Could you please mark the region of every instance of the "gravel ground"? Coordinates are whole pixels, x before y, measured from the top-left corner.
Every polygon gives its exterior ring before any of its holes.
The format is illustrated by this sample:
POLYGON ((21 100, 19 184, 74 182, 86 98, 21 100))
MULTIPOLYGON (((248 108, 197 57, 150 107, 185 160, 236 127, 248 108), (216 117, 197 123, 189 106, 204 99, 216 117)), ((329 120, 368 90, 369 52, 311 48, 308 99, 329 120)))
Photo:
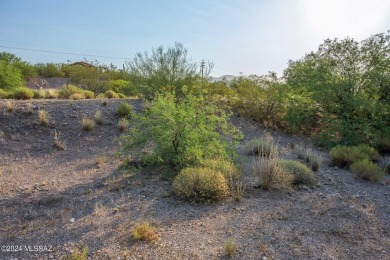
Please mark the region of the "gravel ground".
MULTIPOLYGON (((257 180, 251 173, 252 158, 242 155, 246 192, 240 200, 230 198, 218 204, 202 205, 181 201, 172 194, 169 177, 156 168, 120 168, 121 162, 115 155, 118 149, 116 138, 120 136, 115 113, 118 104, 123 101, 133 104, 138 112, 143 108, 140 100, 108 100, 104 107, 101 100, 70 101, 66 100, 16 101, 16 109, 11 113, 5 110, 5 101, 0 100, 0 221, 0 259, 57 259, 69 255, 74 248, 88 245, 88 258, 94 259, 228 259, 224 250, 225 240, 234 240, 237 247, 235 259, 390 259, 390 174, 378 184, 356 178, 349 170, 328 167, 329 157, 327 151, 315 149, 323 158, 323 164, 316 174, 320 184, 313 188, 303 187, 287 193, 275 190, 267 191, 258 188, 257 180), (131 227, 143 221, 148 221, 156 227, 159 239, 155 244, 131 239, 131 227), (98 109, 103 112, 103 123, 88 132, 81 130, 81 120, 83 116, 92 117, 98 109), (48 128, 38 124, 38 109, 46 109, 51 120, 48 128), (68 149, 60 151, 53 148, 55 130, 60 133, 68 149), (28 102, 34 107, 32 115, 26 112, 28 102), (107 158, 105 163, 96 164, 97 157, 107 158)), ((284 158, 298 160, 297 155, 290 143, 311 146, 310 138, 288 135, 279 131, 269 131, 240 118, 235 118, 231 121, 245 133, 245 140, 271 135, 278 142, 284 158)))

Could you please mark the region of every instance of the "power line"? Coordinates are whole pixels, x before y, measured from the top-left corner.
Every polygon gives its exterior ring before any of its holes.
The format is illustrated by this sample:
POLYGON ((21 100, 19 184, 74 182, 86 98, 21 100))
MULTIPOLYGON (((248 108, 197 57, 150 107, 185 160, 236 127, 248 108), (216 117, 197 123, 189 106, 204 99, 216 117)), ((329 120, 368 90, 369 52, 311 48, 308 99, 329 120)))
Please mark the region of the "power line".
POLYGON ((87 54, 76 53, 64 52, 52 51, 35 49, 23 48, 13 47, 5 46, 1 46, 0 44, 0 48, 14 49, 19 50, 30 51, 39 52, 50 53, 61 54, 72 55, 76 55, 90 57, 102 58, 119 59, 129 59, 131 58, 127 58, 108 56, 95 55, 87 54))

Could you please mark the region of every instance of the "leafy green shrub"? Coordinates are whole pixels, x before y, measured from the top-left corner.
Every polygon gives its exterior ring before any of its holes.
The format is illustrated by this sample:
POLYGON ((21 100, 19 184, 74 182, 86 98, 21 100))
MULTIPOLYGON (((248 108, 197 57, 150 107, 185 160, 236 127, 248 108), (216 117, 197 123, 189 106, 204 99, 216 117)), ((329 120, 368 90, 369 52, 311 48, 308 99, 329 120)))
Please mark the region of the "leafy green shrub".
POLYGON ((21 71, 12 64, 10 64, 4 60, 0 60, 0 88, 6 90, 12 90, 16 88, 21 87, 23 84, 23 80, 21 71))
POLYGON ((118 94, 111 90, 109 90, 104 93, 104 94, 106 98, 119 98, 118 94))
POLYGON ((228 196, 229 192, 228 184, 224 176, 219 172, 212 169, 206 168, 185 168, 177 175, 173 183, 173 189, 176 194, 185 199, 196 202, 209 202, 218 201, 228 196))
POLYGON ((147 222, 143 222, 143 223, 138 224, 131 230, 132 236, 135 240, 142 240, 152 242, 156 242, 158 239, 158 237, 155 229, 151 224, 147 222))
POLYGON ((134 107, 127 103, 121 102, 117 109, 116 113, 118 117, 131 117, 134 113, 134 107))
POLYGON ((377 181, 381 180, 384 174, 384 170, 382 169, 377 165, 367 159, 365 159, 353 163, 350 167, 351 171, 356 174, 360 177, 366 180, 377 181))
POLYGON ((34 92, 30 89, 23 87, 22 88, 18 88, 14 90, 13 94, 14 98, 19 99, 29 99, 33 98, 34 94, 34 92))
POLYGON ((270 154, 273 147, 272 141, 260 139, 253 139, 247 142, 242 146, 242 150, 245 154, 250 155, 257 155, 269 157, 270 154))
POLYGON ((61 70, 61 66, 60 64, 48 63, 37 63, 39 64, 35 64, 35 68, 38 75, 45 78, 60 77, 64 77, 65 75, 66 74, 62 71, 61 70))
POLYGON ((293 181, 293 185, 300 185, 300 184, 312 186, 316 184, 317 183, 317 179, 313 172, 305 165, 297 161, 287 160, 280 160, 279 162, 282 168, 293 175, 294 176, 293 181))
POLYGON ((348 166, 348 167, 355 162, 360 161, 365 159, 369 159, 369 155, 366 154, 360 150, 356 147, 341 146, 339 145, 334 147, 333 147, 330 152, 331 160, 331 164, 337 166, 341 168, 348 166))
POLYGON ((241 133, 233 126, 228 123, 229 114, 224 111, 220 110, 215 106, 207 103, 200 97, 189 95, 184 99, 178 101, 174 94, 167 93, 164 95, 158 95, 144 113, 140 114, 135 114, 132 123, 134 126, 129 133, 121 138, 123 151, 134 156, 140 156, 146 162, 170 165, 179 170, 187 166, 197 166, 202 164, 203 160, 210 158, 219 158, 228 160, 236 154, 233 148, 237 143, 237 139, 241 138, 241 133), (145 149, 150 147, 151 153, 145 153, 145 149))

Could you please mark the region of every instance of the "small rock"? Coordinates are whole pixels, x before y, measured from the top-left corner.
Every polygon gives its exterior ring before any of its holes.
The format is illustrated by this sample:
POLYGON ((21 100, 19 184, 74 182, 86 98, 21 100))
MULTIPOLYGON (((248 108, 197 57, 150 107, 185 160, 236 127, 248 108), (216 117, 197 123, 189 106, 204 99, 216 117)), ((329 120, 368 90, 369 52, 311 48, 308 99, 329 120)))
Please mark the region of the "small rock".
POLYGON ((75 218, 71 218, 70 221, 72 223, 76 222, 75 221, 75 218))

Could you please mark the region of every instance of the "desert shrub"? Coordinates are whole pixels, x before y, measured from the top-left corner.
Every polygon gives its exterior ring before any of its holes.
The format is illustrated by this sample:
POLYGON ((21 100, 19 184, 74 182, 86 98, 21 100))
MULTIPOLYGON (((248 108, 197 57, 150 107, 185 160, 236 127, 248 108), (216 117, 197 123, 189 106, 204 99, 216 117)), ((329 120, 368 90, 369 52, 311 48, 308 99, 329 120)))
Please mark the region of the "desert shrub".
POLYGON ((14 64, 10 64, 9 62, 2 60, 0 60, 0 89, 8 90, 12 90, 19 87, 22 87, 23 83, 22 73, 21 73, 20 69, 16 68, 14 64))
POLYGON ((73 94, 78 93, 82 93, 86 92, 82 89, 74 85, 70 84, 67 84, 65 85, 59 89, 58 94, 59 97, 62 98, 68 99, 73 94))
POLYGON ((125 98, 127 97, 125 95, 121 93, 117 93, 118 97, 122 99, 125 98))
POLYGON ((331 164, 342 168, 343 167, 347 166, 349 167, 352 163, 366 159, 369 159, 369 155, 366 154, 360 150, 356 147, 341 146, 339 145, 334 147, 333 147, 330 152, 331 160, 331 164))
POLYGON ((22 88, 18 88, 14 90, 13 94, 14 98, 19 99, 29 99, 33 98, 34 94, 34 92, 30 89, 23 87, 22 88))
POLYGON ((300 159, 304 159, 310 166, 313 171, 317 171, 319 169, 322 159, 312 148, 307 148, 299 147, 297 148, 298 152, 298 158, 300 159))
POLYGON ((29 104, 26 104, 26 113, 30 115, 33 114, 33 107, 31 103, 27 103, 29 104))
POLYGON ((66 145, 65 142, 61 137, 61 133, 56 131, 55 130, 54 136, 54 140, 53 147, 58 150, 64 150, 66 149, 66 145))
POLYGON ((293 181, 293 185, 300 185, 300 184, 312 186, 316 184, 317 183, 317 179, 313 172, 305 165, 297 161, 287 160, 280 160, 279 162, 282 168, 293 175, 294 176, 293 181))
POLYGON ((130 117, 134 112, 134 107, 129 104, 122 102, 118 107, 116 112, 117 116, 122 117, 130 117))
POLYGON ((40 99, 46 97, 43 95, 45 94, 41 92, 43 91, 38 90, 33 90, 33 98, 36 99, 40 99))
POLYGON ((83 130, 88 131, 90 131, 94 128, 95 124, 94 120, 92 120, 86 117, 83 117, 82 120, 82 126, 83 130))
POLYGON ((106 98, 119 98, 118 94, 111 90, 109 90, 104 93, 104 94, 106 98))
POLYGON ((5 102, 5 104, 7 111, 11 113, 12 112, 13 112, 16 106, 17 105, 13 102, 8 100, 8 101, 5 102))
POLYGON ((187 200, 198 202, 211 202, 218 201, 228 196, 229 192, 228 184, 224 176, 219 172, 212 169, 198 167, 200 168, 186 168, 181 171, 176 177, 173 183, 173 191, 179 196, 187 200))
POLYGON ((197 166, 202 164, 203 160, 211 158, 219 158, 228 160, 236 154, 233 146, 237 145, 237 140, 241 138, 241 133, 233 126, 229 124, 228 119, 230 115, 211 104, 204 102, 203 98, 198 96, 190 95, 179 101, 178 101, 173 93, 167 93, 163 95, 158 95, 148 108, 141 114, 135 114, 132 123, 134 126, 129 133, 121 138, 123 150, 122 151, 134 156, 141 156, 141 159, 149 163, 166 164, 164 165, 173 166, 177 171, 188 166, 197 166), (144 151, 150 146, 151 152, 145 154, 144 151))
POLYGON ((99 93, 96 97, 96 99, 102 99, 106 98, 104 94, 103 93, 99 93))
POLYGON ((69 99, 74 100, 80 100, 85 99, 85 97, 84 93, 74 93, 70 95, 69 98, 69 99))
POLYGON ((98 111, 96 111, 94 116, 94 120, 96 124, 101 125, 103 124, 102 113, 99 109, 98 111))
POLYGON ((368 155, 371 161, 377 162, 380 158, 380 155, 376 149, 365 144, 361 144, 357 146, 357 149, 363 153, 368 155))
MULTIPOLYGON (((390 138, 388 137, 382 137, 378 145, 378 149, 383 153, 390 153, 390 138)), ((1 93, 0 96, 1 98, 1 93)))
POLYGON ((151 224, 147 222, 143 222, 143 223, 138 224, 134 227, 131 229, 132 237, 136 240, 140 240, 152 242, 156 242, 158 239, 158 237, 155 229, 151 224))
POLYGON ((272 188, 288 191, 291 189, 294 178, 294 175, 285 170, 280 163, 280 159, 276 158, 270 158, 270 159, 262 157, 258 157, 255 162, 253 168, 254 175, 256 176, 259 181, 260 185, 264 190, 268 190, 272 188))
POLYGON ((128 128, 129 124, 128 120, 125 118, 121 118, 118 123, 119 130, 122 132, 123 132, 128 128))
POLYGON ((225 254, 230 257, 233 257, 236 253, 236 244, 233 240, 229 239, 227 241, 226 239, 224 246, 225 254))
POLYGON ((368 159, 364 159, 353 163, 350 167, 351 171, 356 174, 360 177, 366 180, 377 181, 381 180, 384 174, 384 170, 380 168, 380 167, 369 160, 368 159))
POLYGON ((210 169, 217 171, 223 174, 223 175, 227 181, 240 177, 241 173, 240 172, 232 162, 226 160, 220 159, 208 159, 203 162, 203 166, 210 169))
POLYGON ((39 64, 35 64, 35 68, 38 75, 45 78, 60 77, 64 77, 65 75, 65 73, 61 71, 61 66, 60 64, 48 63, 37 63, 39 64))
POLYGON ((53 99, 58 97, 58 92, 56 90, 52 89, 49 89, 45 91, 45 98, 49 99, 53 99))
POLYGON ((0 98, 4 99, 8 98, 9 95, 8 92, 2 89, 0 89, 0 98))
POLYGON ((45 126, 47 126, 49 123, 49 118, 48 113, 44 110, 39 110, 38 115, 38 117, 40 125, 45 126))
POLYGON ((95 93, 92 91, 86 90, 82 93, 84 94, 86 99, 93 99, 95 97, 95 93))
POLYGON ((70 256, 61 257, 62 260, 87 260, 88 251, 88 247, 86 246, 83 247, 79 249, 77 248, 73 248, 72 252, 70 256))
POLYGON ((248 155, 252 155, 269 156, 273 147, 272 141, 268 140, 258 139, 252 139, 244 144, 242 147, 242 151, 246 154, 248 155))

